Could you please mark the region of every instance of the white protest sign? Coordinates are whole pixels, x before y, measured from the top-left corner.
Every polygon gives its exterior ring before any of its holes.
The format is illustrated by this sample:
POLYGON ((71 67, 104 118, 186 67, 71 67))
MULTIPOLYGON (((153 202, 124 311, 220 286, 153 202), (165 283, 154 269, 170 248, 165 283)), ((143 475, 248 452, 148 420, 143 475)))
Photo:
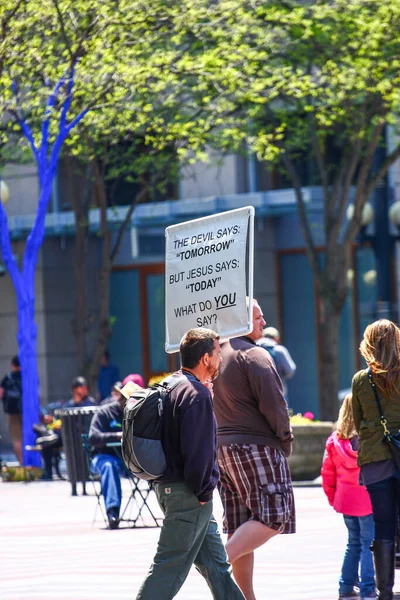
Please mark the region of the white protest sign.
POLYGON ((244 335, 252 330, 251 308, 246 304, 246 295, 252 299, 253 287, 254 207, 246 207, 170 226, 166 230, 166 352, 174 352, 179 350, 179 343, 185 332, 192 328, 201 327, 209 328, 219 333, 222 339, 244 335))

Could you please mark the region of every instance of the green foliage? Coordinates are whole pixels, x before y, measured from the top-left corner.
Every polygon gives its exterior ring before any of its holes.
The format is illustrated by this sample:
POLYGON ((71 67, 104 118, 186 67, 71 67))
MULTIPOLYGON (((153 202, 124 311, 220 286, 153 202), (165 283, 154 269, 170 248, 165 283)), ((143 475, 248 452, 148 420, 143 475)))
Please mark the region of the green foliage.
MULTIPOLYGON (((372 136, 383 122, 395 123, 398 115, 400 65, 400 0, 386 2, 351 0, 306 2, 281 0, 221 0, 217 3, 206 0, 153 0, 150 4, 140 0, 25 0, 15 4, 8 0, 0 6, 0 21, 7 24, 0 35, 0 107, 6 115, 24 114, 33 128, 36 141, 40 139, 44 105, 56 81, 75 64, 76 81, 70 119, 87 107, 91 109, 68 140, 66 152, 86 161, 108 154, 112 176, 132 177, 148 168, 148 163, 156 164, 162 152, 177 154, 181 161, 207 160, 206 146, 214 146, 223 152, 239 151, 248 146, 262 161, 273 162, 319 152, 318 179, 332 186, 343 174, 343 164, 357 154, 356 174, 368 152, 372 136), (119 148, 129 146, 140 152, 117 163, 119 148), (18 98, 12 93, 12 81, 18 82, 20 92, 18 98), (328 144, 336 149, 334 160, 329 160, 328 144), (125 166, 137 163, 137 170, 125 166)), ((54 136, 61 103, 48 116, 54 136)), ((17 134, 18 126, 13 121, 7 136, 17 134)))
POLYGON ((48 122, 51 142, 57 133, 63 103, 70 99, 69 122, 84 110, 90 109, 68 138, 62 153, 76 157, 84 164, 96 159, 103 167, 107 162, 107 178, 112 179, 124 178, 129 181, 138 180, 144 175, 148 178, 157 175, 156 187, 163 178, 158 175, 163 169, 171 180, 176 177, 175 154, 183 160, 186 155, 183 149, 191 147, 191 161, 195 153, 204 158, 204 123, 194 121, 199 95, 188 92, 195 79, 182 80, 174 65, 179 56, 183 62, 182 44, 192 43, 182 25, 178 2, 175 7, 162 0, 155 0, 150 5, 139 0, 77 0, 22 0, 17 7, 8 1, 0 6, 0 22, 4 23, 0 36, 0 108, 5 125, 0 145, 16 146, 21 138, 20 119, 25 118, 32 130, 36 146, 41 142, 43 123, 48 122), (60 77, 66 77, 60 101, 45 113, 46 103, 60 77), (73 65, 75 73, 73 96, 69 96, 68 75, 73 65), (16 95, 13 82, 19 91, 16 95))
POLYGON ((181 18, 187 25, 186 34, 197 38, 197 43, 174 66, 183 73, 195 74, 198 88, 204 90, 203 101, 222 120, 217 141, 223 146, 239 147, 245 136, 263 160, 275 160, 284 151, 310 148, 314 134, 322 143, 333 134, 343 146, 355 140, 368 140, 380 118, 398 114, 400 39, 398 35, 400 20, 400 2, 395 0, 385 3, 360 0, 341 0, 312 2, 267 2, 259 0, 222 0, 216 3, 186 1, 187 15, 181 18))

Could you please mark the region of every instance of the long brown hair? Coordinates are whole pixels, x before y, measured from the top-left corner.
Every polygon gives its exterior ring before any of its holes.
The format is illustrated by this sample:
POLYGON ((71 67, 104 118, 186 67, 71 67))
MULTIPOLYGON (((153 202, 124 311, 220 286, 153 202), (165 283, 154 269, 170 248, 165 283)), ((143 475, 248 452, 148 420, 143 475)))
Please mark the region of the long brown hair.
POLYGON ((365 360, 370 368, 377 386, 385 396, 390 397, 393 393, 398 393, 398 389, 396 385, 400 374, 400 330, 394 323, 386 319, 380 319, 367 326, 365 330, 363 339, 360 345, 360 351, 365 360))
POLYGON ((337 434, 340 439, 350 439, 356 435, 357 435, 353 418, 352 403, 352 394, 347 394, 344 399, 341 407, 339 413, 337 425, 337 434))

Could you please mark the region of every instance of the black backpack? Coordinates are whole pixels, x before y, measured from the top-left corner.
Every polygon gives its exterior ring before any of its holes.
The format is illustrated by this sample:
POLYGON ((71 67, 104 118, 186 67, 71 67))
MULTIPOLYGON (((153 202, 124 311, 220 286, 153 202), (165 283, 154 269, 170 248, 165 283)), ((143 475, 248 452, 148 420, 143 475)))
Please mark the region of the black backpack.
POLYGON ((8 414, 18 414, 22 412, 22 387, 21 380, 14 377, 11 372, 7 377, 5 386, 5 390, 3 398, 4 412, 8 414))
POLYGON ((161 439, 162 433, 162 420, 165 400, 175 387, 187 379, 184 375, 180 377, 170 376, 160 383, 146 389, 138 390, 130 397, 125 405, 122 424, 122 456, 126 466, 132 474, 139 478, 151 481, 158 479, 164 475, 167 465, 161 439))

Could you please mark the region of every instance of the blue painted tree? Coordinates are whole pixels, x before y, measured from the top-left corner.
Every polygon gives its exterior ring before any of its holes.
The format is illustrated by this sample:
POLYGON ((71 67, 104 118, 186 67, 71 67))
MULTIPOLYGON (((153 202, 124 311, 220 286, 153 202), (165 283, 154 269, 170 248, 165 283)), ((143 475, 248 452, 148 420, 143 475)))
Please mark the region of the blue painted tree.
MULTIPOLYGON (((17 339, 22 369, 23 389, 23 445, 33 443, 32 425, 39 417, 39 383, 36 359, 37 329, 35 321, 35 272, 39 250, 44 239, 45 219, 60 152, 67 145, 72 156, 92 162, 96 157, 92 144, 96 147, 107 138, 107 148, 122 141, 127 143, 138 134, 156 153, 168 149, 177 141, 177 154, 181 159, 184 146, 199 154, 204 146, 204 133, 207 129, 199 110, 204 94, 202 82, 197 85, 190 77, 182 80, 180 68, 186 68, 182 50, 187 44, 197 43, 190 34, 187 41, 181 42, 180 32, 182 24, 176 4, 158 0, 146 3, 121 0, 110 2, 99 0, 25 0, 19 16, 12 19, 19 0, 2 0, 0 7, 0 151, 7 140, 7 135, 2 135, 8 123, 7 113, 13 117, 21 134, 27 141, 38 168, 40 191, 35 221, 27 241, 22 266, 14 260, 5 210, 0 202, 0 241, 3 258, 16 290, 18 321, 17 339), (16 85, 11 89, 11 80, 24 82, 20 97, 16 85), (74 129, 88 112, 84 122, 85 131, 74 129), (47 81, 58 82, 51 94, 47 81), (188 99, 197 90, 194 100, 188 104, 188 99), (26 114, 22 114, 22 105, 27 107, 26 114), (83 156, 89 139, 89 151, 83 156), (77 84, 74 93, 74 78, 77 84)), ((104 281, 109 270, 107 264, 100 275, 103 299, 102 314, 107 325, 107 291, 104 281)), ((105 233, 107 216, 106 202, 101 202, 103 257, 106 253, 105 233)), ((39 456, 24 452, 24 465, 39 463, 39 456)), ((100 354, 99 350, 91 358, 95 366, 100 354)), ((157 154, 156 165, 160 171, 160 158, 157 154)), ((109 255, 104 262, 111 264, 109 255)), ((90 377, 96 378, 93 368, 90 377)), ((140 164, 144 158, 137 157, 140 164)))
MULTIPOLYGON (((42 119, 40 143, 36 143, 31 129, 24 115, 19 111, 13 111, 12 116, 19 125, 24 136, 28 142, 34 158, 37 164, 40 190, 35 220, 27 240, 21 268, 13 254, 7 217, 3 204, 0 201, 0 240, 3 259, 10 275, 16 292, 18 323, 17 339, 22 373, 23 403, 23 461, 25 466, 35 466, 40 464, 40 456, 35 453, 26 452, 25 445, 34 443, 35 437, 32 427, 39 420, 39 382, 36 353, 37 339, 37 326, 35 320, 35 274, 39 251, 43 241, 45 230, 45 218, 51 195, 53 181, 56 174, 58 160, 64 143, 71 131, 83 118, 90 107, 84 109, 72 119, 68 121, 69 111, 73 97, 74 79, 74 68, 70 67, 67 75, 61 78, 48 98, 42 119), (53 140, 50 136, 50 124, 58 117, 58 130, 53 140), (59 111, 54 110, 57 104, 61 107, 59 111)), ((18 87, 14 83, 13 88, 14 95, 18 96, 18 87)))

